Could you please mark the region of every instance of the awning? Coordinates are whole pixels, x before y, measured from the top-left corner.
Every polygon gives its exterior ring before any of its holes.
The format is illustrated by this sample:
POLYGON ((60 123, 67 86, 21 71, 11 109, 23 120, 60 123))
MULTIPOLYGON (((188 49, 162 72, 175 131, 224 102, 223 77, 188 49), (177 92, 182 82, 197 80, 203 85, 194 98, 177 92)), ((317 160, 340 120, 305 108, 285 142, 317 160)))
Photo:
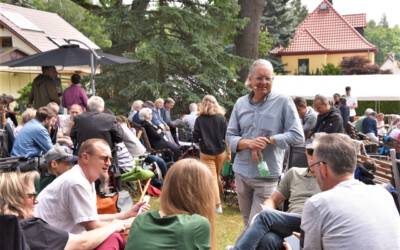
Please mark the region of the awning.
POLYGON ((273 85, 273 90, 289 96, 300 96, 309 99, 314 99, 314 96, 318 94, 323 95, 329 98, 332 98, 333 94, 338 93, 341 95, 345 95, 345 87, 350 85, 352 95, 359 100, 384 101, 400 101, 400 75, 349 75, 327 76, 288 76, 276 76, 273 85))

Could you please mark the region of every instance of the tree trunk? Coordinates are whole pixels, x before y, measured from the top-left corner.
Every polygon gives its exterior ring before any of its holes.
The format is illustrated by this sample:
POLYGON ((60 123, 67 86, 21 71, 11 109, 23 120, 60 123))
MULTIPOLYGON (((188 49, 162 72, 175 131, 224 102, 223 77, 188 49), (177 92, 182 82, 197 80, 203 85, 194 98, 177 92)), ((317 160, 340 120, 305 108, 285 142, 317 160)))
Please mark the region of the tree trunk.
MULTIPOLYGON (((264 0, 239 0, 239 2, 241 9, 239 14, 240 18, 248 18, 249 21, 245 28, 239 33, 235 39, 236 54, 239 56, 250 59, 258 59, 258 45, 259 35, 261 23, 261 18, 264 8, 266 1, 264 0)), ((243 67, 239 73, 240 79, 243 83, 245 81, 248 73, 248 67, 243 67)))

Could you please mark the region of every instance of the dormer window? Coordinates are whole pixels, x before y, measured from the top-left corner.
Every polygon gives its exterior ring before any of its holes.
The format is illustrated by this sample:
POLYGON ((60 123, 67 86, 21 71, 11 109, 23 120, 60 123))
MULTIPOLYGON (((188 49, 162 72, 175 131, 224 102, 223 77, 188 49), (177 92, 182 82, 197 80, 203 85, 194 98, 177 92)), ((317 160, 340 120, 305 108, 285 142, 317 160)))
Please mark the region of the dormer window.
POLYGON ((328 7, 327 3, 323 2, 324 3, 321 3, 319 7, 319 11, 323 12, 327 12, 328 11, 328 7))
POLYGON ((13 47, 12 41, 12 37, 0 37, 0 48, 8 48, 13 47))

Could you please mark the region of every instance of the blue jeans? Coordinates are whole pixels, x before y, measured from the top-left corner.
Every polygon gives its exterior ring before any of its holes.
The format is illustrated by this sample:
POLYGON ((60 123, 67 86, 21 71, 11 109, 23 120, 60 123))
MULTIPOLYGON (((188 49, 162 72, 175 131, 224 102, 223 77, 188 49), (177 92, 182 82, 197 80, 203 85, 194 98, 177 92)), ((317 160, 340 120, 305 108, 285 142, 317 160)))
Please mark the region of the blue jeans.
POLYGON ((268 249, 269 250, 283 249, 283 238, 290 236, 294 232, 300 232, 301 219, 301 215, 293 213, 288 213, 270 209, 266 209, 261 212, 254 218, 253 222, 243 233, 237 241, 234 248, 236 250, 268 249))
POLYGON ((168 170, 168 166, 167 164, 162 158, 155 155, 149 155, 145 158, 144 162, 149 163, 156 162, 160 169, 162 173, 162 177, 164 178, 168 170))

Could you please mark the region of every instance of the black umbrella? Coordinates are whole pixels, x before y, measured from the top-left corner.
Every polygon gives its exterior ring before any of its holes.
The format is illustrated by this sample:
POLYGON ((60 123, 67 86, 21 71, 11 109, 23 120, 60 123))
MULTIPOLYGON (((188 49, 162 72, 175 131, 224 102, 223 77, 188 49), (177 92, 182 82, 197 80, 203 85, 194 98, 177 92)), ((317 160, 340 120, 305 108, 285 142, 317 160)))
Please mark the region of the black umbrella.
POLYGON ((92 70, 92 76, 91 78, 93 94, 95 94, 94 78, 94 74, 96 65, 106 65, 117 64, 132 63, 137 61, 122 57, 113 55, 101 52, 96 52, 92 50, 83 49, 78 46, 80 45, 73 44, 69 44, 61 46, 57 49, 52 50, 43 52, 22 58, 6 62, 0 65, 11 67, 39 66, 78 66, 87 65, 91 66, 92 70))
MULTIPOLYGON (((80 48, 78 45, 73 44, 69 45, 64 45, 56 49, 39 53, 19 59, 6 62, 0 65, 11 67, 38 66, 66 66, 64 67, 72 66, 91 65, 91 56, 92 52, 89 50, 80 48)), ((95 57, 95 64, 106 65, 115 64, 132 63, 136 61, 127 58, 113 55, 101 52, 97 52, 98 58, 95 57)))

